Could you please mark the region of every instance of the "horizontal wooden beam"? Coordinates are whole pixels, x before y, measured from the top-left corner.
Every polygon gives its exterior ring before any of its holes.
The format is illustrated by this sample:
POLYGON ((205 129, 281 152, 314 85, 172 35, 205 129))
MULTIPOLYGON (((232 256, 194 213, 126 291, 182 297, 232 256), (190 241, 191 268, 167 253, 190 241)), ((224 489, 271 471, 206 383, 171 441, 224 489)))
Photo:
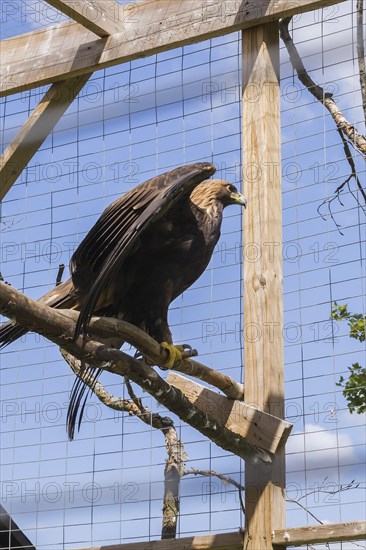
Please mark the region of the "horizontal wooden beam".
POLYGON ((78 550, 242 550, 243 542, 243 535, 238 532, 233 533, 228 533, 211 535, 187 537, 171 540, 162 540, 146 542, 122 544, 115 545, 83 548, 78 550))
POLYGON ((366 521, 353 522, 319 525, 277 530, 275 532, 271 543, 275 546, 300 546, 321 543, 327 543, 361 540, 366 539, 366 521))
MULTIPOLYGON (((360 521, 358 522, 342 523, 323 525, 308 526, 283 530, 275 530, 272 541, 274 549, 278 546, 286 547, 329 542, 329 543, 360 540, 366 539, 366 521, 360 521)), ((134 543, 120 544, 105 546, 83 548, 77 550, 242 550, 243 546, 243 534, 238 532, 211 535, 188 537, 172 540, 164 540, 134 543)))
POLYGON ((5 40, 0 43, 1 52, 0 79, 0 96, 5 96, 59 80, 65 79, 164 51, 272 21, 285 17, 345 1, 346 0, 261 0, 247 2, 239 0, 224 2, 220 0, 186 0, 182 1, 166 0, 145 0, 123 5, 120 17, 124 30, 107 38, 95 39, 95 34, 78 23, 64 23, 48 28, 5 40))
POLYGON ((120 17, 120 4, 114 0, 46 0, 46 2, 79 23, 94 33, 101 37, 105 37, 122 31, 122 20, 120 17))
POLYGON ((17 179, 25 167, 48 136, 50 132, 78 94, 91 75, 85 74, 65 81, 58 82, 52 85, 20 130, 14 139, 0 157, 0 200, 2 200, 12 185, 17 179))
POLYGON ((281 419, 266 413, 252 406, 248 405, 242 401, 230 399, 174 372, 170 372, 167 378, 167 382, 171 385, 181 390, 188 400, 203 412, 212 416, 221 426, 225 427, 234 433, 244 438, 250 443, 273 454, 283 448, 292 428, 291 424, 281 419))

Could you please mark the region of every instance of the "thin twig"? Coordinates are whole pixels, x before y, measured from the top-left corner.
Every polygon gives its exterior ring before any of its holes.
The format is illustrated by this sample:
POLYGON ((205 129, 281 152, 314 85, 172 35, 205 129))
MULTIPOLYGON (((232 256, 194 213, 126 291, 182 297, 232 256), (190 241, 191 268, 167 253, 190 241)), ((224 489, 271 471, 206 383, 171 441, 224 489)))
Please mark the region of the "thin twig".
POLYGON ((216 477, 228 484, 230 484, 234 486, 241 491, 245 491, 245 487, 241 484, 232 478, 223 474, 221 474, 213 470, 205 470, 193 468, 192 468, 188 470, 184 470, 183 476, 192 475, 211 476, 216 477))
MULTIPOLYGON (((347 490, 356 489, 360 488, 360 483, 355 483, 355 479, 345 485, 342 484, 338 489, 330 490, 326 489, 324 485, 328 478, 326 476, 320 486, 320 488, 306 493, 300 497, 296 499, 286 499, 286 502, 293 503, 297 505, 303 509, 307 513, 320 524, 323 525, 324 523, 305 506, 299 501, 310 496, 313 494, 322 493, 332 495, 338 494, 347 490)), ((351 544, 360 548, 366 548, 366 547, 357 543, 350 541, 351 544)), ((326 543, 326 547, 330 549, 329 543, 326 543)))
MULTIPOLYGON (((351 169, 350 179, 352 176, 357 184, 359 190, 366 204, 366 193, 362 187, 361 183, 357 175, 357 171, 355 163, 350 149, 349 144, 343 133, 342 129, 337 128, 338 133, 343 143, 344 150, 346 158, 351 169)), ((335 192, 338 193, 340 188, 338 187, 335 192)), ((365 208, 362 206, 363 210, 365 208)))
POLYGON ((308 508, 301 504, 298 500, 290 499, 286 499, 287 502, 296 504, 300 507, 315 519, 318 523, 323 525, 323 522, 312 513, 308 508))
POLYGON ((360 483, 355 484, 355 480, 353 480, 346 485, 342 485, 337 489, 332 490, 326 489, 325 488, 325 484, 328 478, 329 477, 325 477, 322 482, 319 488, 312 491, 308 492, 302 496, 295 500, 299 501, 312 495, 313 494, 323 493, 333 495, 352 489, 358 489, 360 485, 360 483))
POLYGON ((330 199, 325 199, 318 208, 317 211, 324 220, 326 219, 321 212, 321 208, 326 204, 331 218, 340 234, 343 235, 339 228, 341 226, 336 221, 331 207, 333 202, 337 199, 343 207, 343 205, 340 199, 340 194, 347 185, 349 191, 366 216, 366 210, 365 205, 361 204, 357 196, 350 187, 350 182, 352 178, 356 181, 358 189, 366 205, 366 194, 358 177, 356 167, 349 144, 342 131, 338 127, 337 130, 342 141, 345 155, 351 170, 350 174, 341 185, 339 185, 335 191, 335 196, 330 199))
POLYGON ((92 374, 88 374, 82 369, 80 361, 61 348, 61 353, 72 369, 85 383, 98 398, 102 402, 107 406, 136 416, 147 425, 159 430, 163 433, 168 456, 164 471, 164 486, 162 532, 162 539, 175 539, 180 507, 179 494, 180 481, 183 474, 188 456, 185 451, 183 443, 178 437, 174 424, 171 418, 152 412, 148 407, 144 406, 141 399, 136 395, 130 382, 126 376, 125 381, 126 387, 131 400, 113 397, 92 374))
POLYGON ((147 408, 143 406, 141 399, 137 397, 133 390, 132 386, 130 382, 126 376, 125 381, 126 387, 129 395, 131 399, 139 410, 140 410, 140 413, 146 414, 147 410, 147 408))
MULTIPOLYGON (((351 169, 351 173, 339 187, 335 190, 335 196, 330 199, 326 198, 321 205, 317 209, 322 218, 327 219, 321 212, 321 208, 325 205, 327 205, 328 212, 339 233, 343 235, 339 225, 336 221, 332 209, 332 204, 337 198, 341 204, 340 195, 343 189, 347 186, 351 194, 366 215, 365 208, 353 191, 350 186, 350 180, 353 178, 357 184, 358 190, 366 205, 366 194, 358 177, 356 167, 354 162, 349 144, 353 146, 357 152, 361 154, 363 158, 366 158, 366 137, 358 132, 355 126, 348 121, 334 100, 332 94, 325 92, 324 88, 315 83, 308 73, 305 67, 289 32, 289 24, 292 18, 288 17, 281 20, 280 25, 280 34, 289 54, 290 60, 294 69, 297 73, 300 81, 316 99, 324 105, 330 113, 336 125, 337 130, 343 144, 345 156, 351 169)), ((363 35, 362 24, 363 0, 358 0, 357 8, 358 10, 358 17, 357 21, 358 27, 357 41, 360 72, 361 90, 363 100, 363 104, 366 114, 366 78, 364 68, 364 58, 363 35)))
POLYGON ((245 487, 232 478, 212 470, 204 470, 192 468, 189 470, 185 470, 183 474, 184 476, 189 475, 194 475, 211 476, 216 477, 221 480, 228 484, 232 485, 238 489, 239 500, 244 516, 245 514, 245 508, 243 499, 242 492, 245 491, 245 487))

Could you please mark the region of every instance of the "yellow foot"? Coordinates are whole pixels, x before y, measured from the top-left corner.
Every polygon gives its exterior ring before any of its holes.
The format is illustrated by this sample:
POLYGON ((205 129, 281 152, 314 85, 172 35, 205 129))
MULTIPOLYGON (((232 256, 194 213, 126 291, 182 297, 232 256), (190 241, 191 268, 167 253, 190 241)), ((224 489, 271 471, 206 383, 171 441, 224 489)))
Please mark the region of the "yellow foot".
POLYGON ((168 354, 168 359, 162 368, 167 369, 172 369, 176 363, 182 360, 182 356, 183 346, 176 346, 172 344, 170 344, 166 342, 161 342, 161 347, 167 350, 169 355, 168 354))
POLYGON ((196 350, 192 350, 189 346, 185 345, 176 345, 170 344, 166 342, 161 342, 161 347, 167 350, 169 354, 168 360, 166 362, 161 368, 166 369, 172 369, 175 364, 183 360, 187 359, 188 356, 192 356, 197 355, 196 350))

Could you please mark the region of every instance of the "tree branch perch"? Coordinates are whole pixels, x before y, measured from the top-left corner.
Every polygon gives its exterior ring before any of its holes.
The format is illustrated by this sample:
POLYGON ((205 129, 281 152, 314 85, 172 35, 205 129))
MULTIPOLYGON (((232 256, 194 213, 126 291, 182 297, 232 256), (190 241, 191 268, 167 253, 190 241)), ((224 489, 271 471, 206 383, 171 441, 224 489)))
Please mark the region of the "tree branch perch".
POLYGON ((185 462, 189 459, 185 451, 183 442, 179 439, 172 419, 166 416, 162 416, 158 413, 153 413, 148 407, 144 406, 134 392, 130 382, 126 380, 126 386, 129 394, 130 400, 115 397, 106 390, 101 383, 89 374, 87 376, 81 365, 81 361, 61 348, 61 353, 66 361, 77 376, 83 379, 85 383, 103 404, 113 409, 136 416, 147 425, 159 430, 163 433, 168 457, 166 461, 164 472, 164 486, 162 532, 162 539, 175 539, 180 507, 179 492, 181 478, 185 472, 185 462))
MULTIPOLYGON (((98 337, 118 337, 122 341, 126 341, 141 352, 144 356, 149 358, 153 363, 163 368, 168 359, 168 353, 166 349, 158 344, 155 340, 142 330, 124 321, 112 318, 102 317, 92 317, 88 327, 88 332, 92 335, 98 335, 98 337)), ((175 365, 173 370, 184 373, 204 381, 213 386, 221 390, 225 395, 231 399, 244 400, 244 386, 230 377, 206 366, 199 362, 186 357, 186 359, 175 365)), ((76 322, 78 317, 78 312, 73 310, 64 310, 60 309, 59 312, 76 322)))
POLYGON ((157 374, 155 370, 142 361, 138 361, 121 351, 109 348, 105 345, 82 336, 74 340, 75 322, 69 317, 45 305, 33 300, 6 284, 0 282, 0 312, 21 324, 29 330, 34 330, 57 344, 71 354, 91 365, 99 367, 119 375, 128 377, 155 398, 159 402, 183 420, 221 447, 243 458, 257 460, 269 463, 273 460, 270 454, 255 446, 250 444, 243 438, 220 426, 213 417, 200 411, 188 401, 181 391, 171 386, 157 374))

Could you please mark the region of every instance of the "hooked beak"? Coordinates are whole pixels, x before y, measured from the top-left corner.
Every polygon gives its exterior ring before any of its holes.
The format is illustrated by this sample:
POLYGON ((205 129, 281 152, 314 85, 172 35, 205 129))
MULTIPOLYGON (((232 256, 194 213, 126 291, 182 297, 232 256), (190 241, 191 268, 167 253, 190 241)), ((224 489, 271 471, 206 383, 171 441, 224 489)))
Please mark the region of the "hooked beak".
POLYGON ((230 195, 232 200, 237 204, 238 204, 244 207, 245 209, 247 206, 247 200, 244 195, 239 192, 235 193, 233 193, 230 195))

